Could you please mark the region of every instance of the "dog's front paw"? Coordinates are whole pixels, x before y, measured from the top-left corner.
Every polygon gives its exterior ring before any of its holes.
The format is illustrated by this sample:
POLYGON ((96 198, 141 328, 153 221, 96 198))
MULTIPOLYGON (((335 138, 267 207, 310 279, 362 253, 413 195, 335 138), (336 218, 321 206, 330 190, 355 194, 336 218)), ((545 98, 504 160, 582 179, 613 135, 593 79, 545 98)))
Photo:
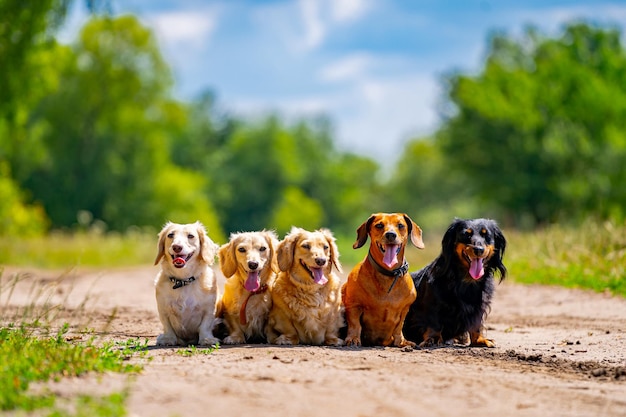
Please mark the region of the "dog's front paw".
POLYGON ((352 337, 347 337, 345 340, 344 345, 347 346, 360 347, 361 345, 361 341, 360 337, 356 336, 352 337))
POLYGON ((156 345, 159 346, 175 346, 178 344, 177 341, 177 337, 173 334, 167 334, 163 333, 165 334, 160 334, 157 338, 156 345))
POLYGON ((223 341, 224 344, 232 345, 237 344, 241 344, 245 343, 245 339, 241 336, 235 335, 228 335, 223 341))
POLYGON ((420 349, 421 348, 425 348, 443 346, 443 340, 439 339, 432 338, 428 338, 419 344, 420 349))
POLYGON ((275 341, 275 344, 280 345, 293 345, 298 343, 294 343, 288 336, 284 335, 280 335, 275 341))
POLYGON ((475 340, 470 343, 470 347, 482 347, 495 348, 496 344, 494 340, 492 339, 488 339, 481 336, 475 340))
POLYGON ((324 344, 327 346, 343 346, 344 342, 342 339, 336 337, 332 337, 325 340, 324 344))
POLYGON ((221 342, 220 341, 219 339, 212 336, 208 336, 199 339, 198 345, 203 346, 212 346, 217 345, 221 342))
POLYGON ((408 340, 403 337, 402 336, 399 343, 395 344, 395 346, 400 347, 416 347, 416 343, 413 342, 408 340))

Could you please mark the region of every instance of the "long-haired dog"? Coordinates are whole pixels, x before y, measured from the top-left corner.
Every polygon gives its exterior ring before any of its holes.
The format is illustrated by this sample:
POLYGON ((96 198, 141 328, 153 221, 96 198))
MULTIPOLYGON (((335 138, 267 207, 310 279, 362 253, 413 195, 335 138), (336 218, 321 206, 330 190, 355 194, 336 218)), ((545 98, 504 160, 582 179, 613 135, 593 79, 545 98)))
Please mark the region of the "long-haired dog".
POLYGON ((278 244, 278 239, 275 233, 271 231, 252 232, 232 233, 228 243, 221 246, 219 253, 220 267, 226 279, 224 290, 220 303, 218 316, 223 316, 229 335, 222 340, 226 344, 236 344, 248 342, 265 342, 265 328, 272 303, 269 289, 273 284, 278 268, 276 257, 276 251, 278 244))
POLYGON ((333 271, 333 267, 341 273, 338 250, 332 233, 326 229, 320 229, 313 232, 294 227, 279 244, 277 252, 277 259, 280 270, 271 290, 273 305, 270 314, 266 333, 269 343, 285 345, 303 344, 340 346, 344 342, 338 337, 339 330, 343 325, 341 306, 340 281, 333 271))
POLYGON ((216 323, 215 314, 216 304, 219 294, 214 273, 211 269, 219 246, 209 238, 203 225, 198 222, 191 224, 179 224, 168 222, 159 233, 158 248, 155 265, 160 264, 160 270, 155 281, 157 308, 164 332, 157 337, 157 345, 185 345, 189 344, 214 345, 220 341, 213 334, 213 328, 216 323))
POLYGON ((401 213, 377 213, 371 215, 357 230, 357 239, 353 246, 355 249, 364 245, 369 237, 370 245, 367 257, 353 268, 342 288, 342 297, 345 308, 345 315, 348 327, 345 342, 347 346, 375 345, 390 346, 416 346, 413 342, 406 340, 402 331, 405 317, 416 296, 416 291, 412 280, 408 272, 408 264, 403 256, 409 240, 418 248, 424 248, 421 229, 408 215, 401 213))
POLYGON ((483 336, 483 324, 490 309, 490 305, 495 287, 494 278, 496 274, 500 274, 500 281, 506 277, 506 269, 503 263, 503 258, 506 246, 505 237, 495 221, 488 219, 479 219, 465 220, 457 219, 449 227, 442 238, 442 252, 434 261, 422 269, 411 274, 418 294, 405 320, 404 331, 407 338, 418 343, 420 347, 439 346, 456 340, 467 344, 468 334, 470 346, 495 347, 494 341, 483 336))

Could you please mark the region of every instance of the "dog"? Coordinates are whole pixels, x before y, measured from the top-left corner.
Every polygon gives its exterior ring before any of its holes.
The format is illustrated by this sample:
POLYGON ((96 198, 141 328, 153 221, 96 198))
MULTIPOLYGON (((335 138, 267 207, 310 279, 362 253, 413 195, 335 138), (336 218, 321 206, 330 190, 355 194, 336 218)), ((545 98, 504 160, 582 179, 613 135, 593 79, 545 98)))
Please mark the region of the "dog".
POLYGON ((343 345, 343 340, 339 338, 339 330, 344 324, 341 305, 340 280, 333 270, 342 271, 339 259, 339 253, 332 233, 327 229, 321 229, 311 232, 294 226, 279 244, 277 251, 277 260, 280 271, 271 290, 273 305, 270 313, 266 332, 269 344, 290 345, 302 344, 339 346, 343 345))
POLYGON ((499 273, 500 281, 506 277, 507 270, 503 263, 503 258, 506 246, 506 239, 495 221, 490 219, 472 219, 468 220, 456 219, 448 228, 442 239, 442 252, 433 262, 420 270, 411 274, 418 293, 416 300, 411 307, 405 321, 404 332, 408 339, 419 343, 420 347, 440 346, 455 342, 483 347, 495 347, 495 342, 483 336, 483 324, 490 309, 490 305, 494 290, 494 276, 499 273))
POLYGON ((369 237, 371 241, 367 257, 353 268, 342 288, 342 296, 347 324, 346 346, 372 346, 377 345, 402 347, 416 345, 404 337, 402 331, 405 317, 416 296, 416 291, 412 280, 408 272, 408 264, 403 256, 409 239, 417 248, 423 249, 422 230, 408 215, 401 213, 374 213, 357 230, 357 239, 353 246, 354 249, 362 247, 369 237))
POLYGON ((226 278, 224 290, 218 309, 218 316, 223 317, 228 330, 228 336, 223 339, 223 344, 239 344, 247 342, 265 342, 265 328, 272 305, 272 301, 269 289, 272 285, 278 271, 278 266, 276 258, 276 249, 278 245, 278 239, 275 233, 271 231, 232 233, 228 243, 221 246, 218 253, 221 270, 226 278))
POLYGON ((159 233, 158 248, 155 265, 160 264, 160 269, 155 280, 156 298, 159 316, 164 332, 157 337, 157 346, 168 346, 194 344, 211 346, 220 342, 213 334, 213 328, 216 323, 215 312, 219 291, 212 268, 219 246, 208 237, 205 227, 199 222, 191 224, 179 224, 168 222, 159 233))

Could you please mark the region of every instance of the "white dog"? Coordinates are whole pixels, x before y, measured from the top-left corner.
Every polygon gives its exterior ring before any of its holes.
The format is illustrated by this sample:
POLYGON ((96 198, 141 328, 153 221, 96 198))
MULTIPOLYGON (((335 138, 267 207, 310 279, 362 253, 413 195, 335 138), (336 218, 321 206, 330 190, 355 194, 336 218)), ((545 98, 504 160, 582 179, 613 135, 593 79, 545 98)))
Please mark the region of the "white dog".
POLYGON ((213 334, 213 328, 216 323, 215 312, 218 295, 218 288, 213 270, 211 269, 219 247, 207 235, 204 226, 199 222, 191 224, 179 224, 168 222, 159 233, 158 252, 154 265, 160 264, 161 269, 155 280, 157 307, 164 332, 157 337, 157 345, 164 345, 168 346, 193 344, 204 345, 216 345, 219 341, 213 334))

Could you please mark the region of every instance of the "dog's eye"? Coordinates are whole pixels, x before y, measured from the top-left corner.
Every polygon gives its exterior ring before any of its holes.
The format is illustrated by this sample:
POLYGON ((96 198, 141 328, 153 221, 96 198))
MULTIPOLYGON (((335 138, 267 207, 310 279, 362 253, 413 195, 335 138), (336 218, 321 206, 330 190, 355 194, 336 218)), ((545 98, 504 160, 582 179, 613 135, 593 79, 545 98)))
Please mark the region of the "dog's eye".
POLYGON ((463 236, 467 237, 471 237, 473 234, 473 233, 472 229, 465 229, 463 232, 463 236))
POLYGON ((329 248, 329 246, 328 245, 324 245, 323 249, 324 247, 324 250, 328 250, 329 248))
POLYGON ((245 247, 240 247, 236 250, 238 250, 238 252, 243 253, 247 252, 246 251, 245 247))
POLYGON ((188 239, 193 239, 196 237, 192 234, 188 234, 188 239))
POLYGON ((375 226, 375 228, 379 229, 383 229, 384 228, 384 224, 382 223, 377 223, 375 226))
POLYGON ((398 224, 398 229, 399 229, 401 230, 405 228, 405 225, 401 223, 398 224))
POLYGON ((174 237, 174 233, 172 233, 174 232, 170 233, 166 236, 171 239, 172 238, 174 237))
POLYGON ((306 249, 310 249, 311 248, 310 244, 306 243, 304 244, 302 244, 302 248, 306 249))
POLYGON ((262 252, 266 251, 268 249, 264 246, 263 246, 259 248, 259 251, 262 252))

